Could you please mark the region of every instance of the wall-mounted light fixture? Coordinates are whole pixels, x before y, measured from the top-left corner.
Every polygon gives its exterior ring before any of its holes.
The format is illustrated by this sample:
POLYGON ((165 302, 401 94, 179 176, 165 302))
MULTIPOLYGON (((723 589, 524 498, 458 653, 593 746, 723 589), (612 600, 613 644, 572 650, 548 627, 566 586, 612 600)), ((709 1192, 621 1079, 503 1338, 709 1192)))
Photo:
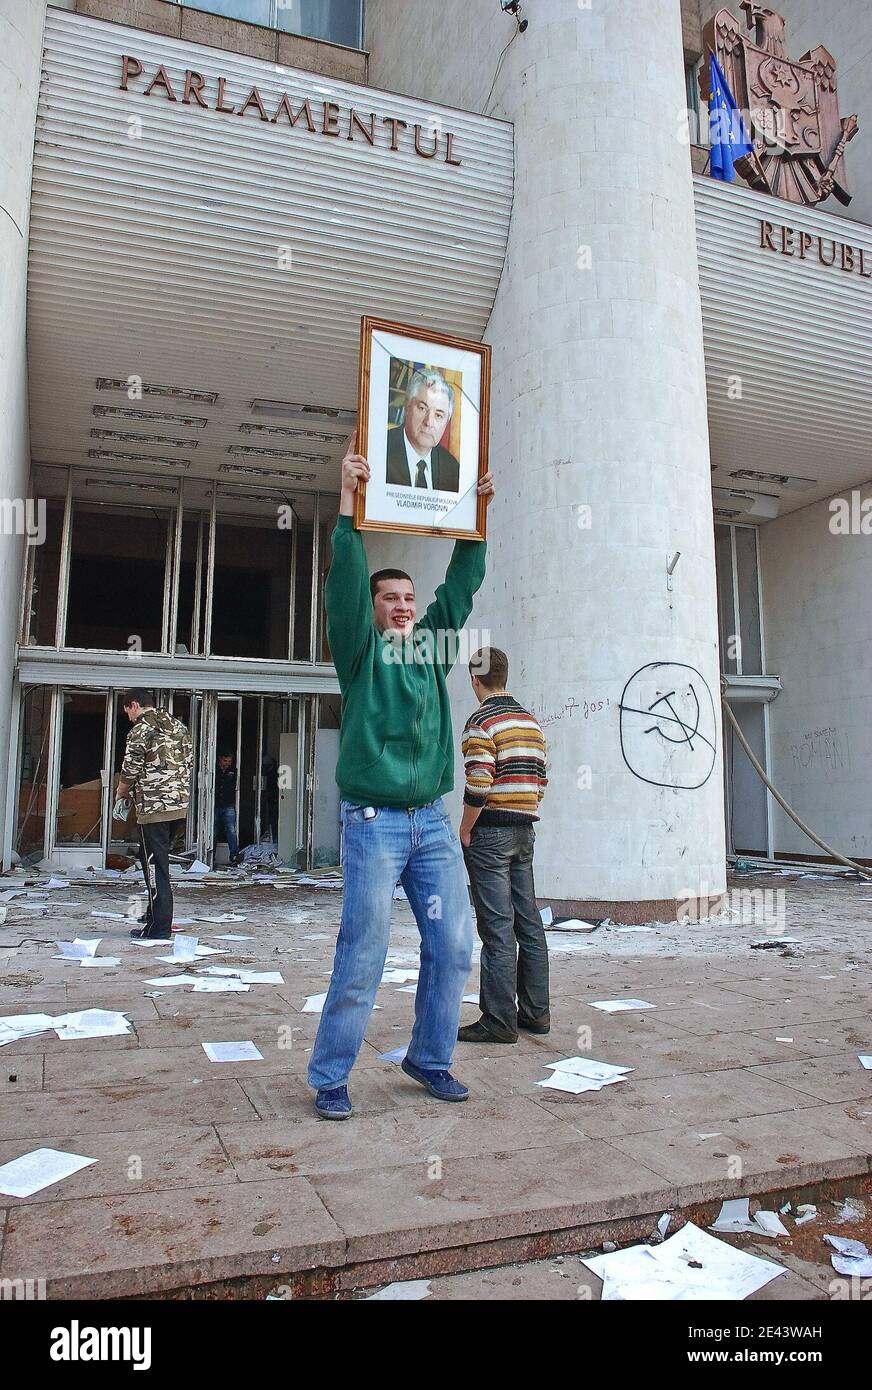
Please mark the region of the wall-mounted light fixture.
POLYGON ((525 32, 529 25, 529 21, 522 17, 522 12, 520 0, 500 0, 502 10, 506 13, 513 15, 517 21, 518 27, 518 31, 521 33, 525 32))

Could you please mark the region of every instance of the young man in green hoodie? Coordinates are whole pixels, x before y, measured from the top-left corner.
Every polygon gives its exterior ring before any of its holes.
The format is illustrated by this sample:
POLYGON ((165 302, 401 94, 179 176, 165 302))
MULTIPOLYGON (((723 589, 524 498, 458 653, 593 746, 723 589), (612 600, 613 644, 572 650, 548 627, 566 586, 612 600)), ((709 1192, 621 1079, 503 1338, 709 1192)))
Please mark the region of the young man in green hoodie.
MULTIPOLYGON (((308 1082, 316 1090, 315 1109, 323 1118, 342 1120, 353 1113, 346 1083, 361 1046, 383 971, 389 941, 391 908, 396 881, 402 881, 421 935, 420 971, 415 1002, 415 1023, 402 1069, 435 1097, 448 1101, 466 1101, 469 1090, 449 1074, 463 991, 470 967, 473 931, 460 842, 452 830, 441 796, 453 788, 453 739, 446 679, 456 654, 457 636, 468 618, 485 570, 485 542, 458 540, 443 583, 421 621, 416 623, 415 588, 408 574, 391 568, 370 576, 362 536, 353 526, 354 495, 360 480, 369 480, 370 468, 351 440, 343 462, 340 510, 332 538, 332 561, 325 587, 328 639, 343 698, 337 781, 340 790, 343 837, 344 904, 332 975, 309 1065, 308 1082)), ((478 483, 478 492, 489 500, 495 490, 489 472, 478 483)))

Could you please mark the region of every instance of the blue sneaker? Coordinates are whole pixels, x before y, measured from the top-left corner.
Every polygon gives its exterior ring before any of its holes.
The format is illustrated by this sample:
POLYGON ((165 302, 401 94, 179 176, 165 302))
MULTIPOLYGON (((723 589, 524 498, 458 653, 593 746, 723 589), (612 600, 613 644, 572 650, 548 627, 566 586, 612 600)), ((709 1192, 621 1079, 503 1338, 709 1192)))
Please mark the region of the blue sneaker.
POLYGON ((323 1118, 331 1120, 344 1120, 352 1116, 352 1107, 348 1094, 347 1085, 337 1087, 318 1090, 314 1103, 315 1110, 323 1118))
POLYGON ((456 1102, 467 1101, 470 1091, 452 1076, 449 1071, 440 1069, 426 1069, 418 1068, 405 1057, 400 1064, 405 1073, 429 1091, 431 1095, 441 1100, 456 1102))

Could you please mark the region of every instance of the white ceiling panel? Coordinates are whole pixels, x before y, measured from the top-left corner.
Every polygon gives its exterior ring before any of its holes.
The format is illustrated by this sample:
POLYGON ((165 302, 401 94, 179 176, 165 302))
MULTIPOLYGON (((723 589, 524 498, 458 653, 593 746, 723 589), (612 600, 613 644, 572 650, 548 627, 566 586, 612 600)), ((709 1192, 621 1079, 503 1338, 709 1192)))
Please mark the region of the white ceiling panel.
POLYGON ((265 469, 314 474, 298 488, 337 490, 336 461, 348 422, 315 416, 307 422, 254 416, 249 403, 256 397, 348 411, 356 407, 359 319, 365 312, 480 340, 488 320, 505 254, 513 184, 512 130, 504 122, 49 8, 36 138, 30 241, 28 318, 32 454, 36 461, 119 468, 119 461, 88 458, 89 448, 144 455, 121 465, 132 473, 156 471, 147 459, 179 459, 182 466, 158 465, 167 472, 214 478, 239 446, 296 451, 306 457, 262 458, 265 469), (340 106, 341 138, 260 119, 255 110, 233 116, 181 101, 186 68, 203 75, 207 99, 215 103, 218 77, 226 78, 225 101, 240 107, 254 85, 271 113, 286 91, 295 109, 308 97, 319 122, 325 100, 340 106), (98 377, 125 380, 133 374, 147 383, 217 392, 215 403, 184 402, 168 396, 129 401, 122 390, 96 390, 98 377), (415 122, 452 134, 460 167, 418 156, 412 147, 415 122), (351 107, 363 116, 374 110, 380 134, 375 145, 345 136, 351 107), (128 52, 142 63, 144 76, 120 91, 121 57, 128 52), (155 411, 159 421, 97 415, 95 405, 155 411), (163 63, 179 100, 144 87, 163 63), (381 118, 396 118, 409 124, 394 152, 381 118), (300 430, 300 437, 239 429, 257 423, 300 430), (172 414, 207 418, 206 427, 165 420, 172 414), (333 440, 306 439, 303 429, 332 433, 333 440), (93 430, 132 434, 134 439, 91 436, 93 430), (290 248, 290 266, 280 267, 280 248, 290 248))
POLYGON ((872 227, 822 211, 803 208, 742 187, 699 176, 694 179, 713 476, 717 488, 740 488, 779 497, 781 514, 868 481, 872 475, 872 227), (733 479, 730 474, 741 469, 811 480, 814 486, 733 479), (774 251, 761 246, 761 221, 772 223, 774 251), (823 237, 823 256, 829 260, 833 238, 837 242, 836 265, 822 265, 816 238, 823 237), (843 242, 854 251, 854 271, 841 270, 843 242), (801 231, 814 239, 803 260, 799 257, 801 231), (730 399, 730 378, 741 382, 741 399, 730 399), (781 227, 794 229, 783 246, 794 255, 782 254, 781 227), (864 251, 866 278, 860 275, 859 251, 864 251))

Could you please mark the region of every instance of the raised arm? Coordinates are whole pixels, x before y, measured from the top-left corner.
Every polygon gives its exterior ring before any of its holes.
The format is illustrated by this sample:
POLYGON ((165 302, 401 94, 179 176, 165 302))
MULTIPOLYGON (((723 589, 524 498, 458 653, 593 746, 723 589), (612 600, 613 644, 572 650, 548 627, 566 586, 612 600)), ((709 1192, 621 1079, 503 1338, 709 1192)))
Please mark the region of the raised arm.
POLYGON ((368 480, 370 473, 366 459, 354 452, 357 436, 351 436, 342 465, 342 481, 339 513, 332 536, 332 560, 325 584, 325 601, 328 643, 341 685, 350 678, 371 637, 372 627, 372 605, 369 587, 369 567, 362 536, 353 526, 354 497, 359 480, 368 480))

